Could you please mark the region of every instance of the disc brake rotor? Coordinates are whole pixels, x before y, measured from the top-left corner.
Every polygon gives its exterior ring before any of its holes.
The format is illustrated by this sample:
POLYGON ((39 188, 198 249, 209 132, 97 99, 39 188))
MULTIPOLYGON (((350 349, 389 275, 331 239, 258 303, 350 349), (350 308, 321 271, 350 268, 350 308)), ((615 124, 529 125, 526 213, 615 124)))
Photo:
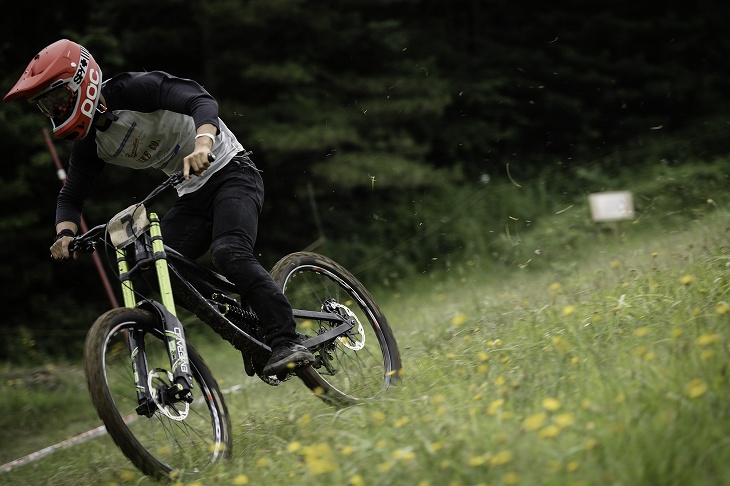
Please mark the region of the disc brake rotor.
POLYGON ((365 335, 364 328, 355 314, 347 306, 334 302, 329 302, 328 305, 332 310, 344 317, 357 323, 357 330, 353 329, 345 335, 337 337, 339 343, 348 348, 355 351, 361 350, 365 345, 365 335))

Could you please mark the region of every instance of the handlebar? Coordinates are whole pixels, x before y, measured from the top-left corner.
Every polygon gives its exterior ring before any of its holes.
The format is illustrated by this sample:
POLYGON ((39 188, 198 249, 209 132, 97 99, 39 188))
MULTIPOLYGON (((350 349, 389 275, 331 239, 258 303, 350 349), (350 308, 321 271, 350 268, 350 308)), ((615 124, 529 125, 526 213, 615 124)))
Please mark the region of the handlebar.
MULTIPOLYGON (((69 252, 73 252, 94 253, 97 243, 106 238, 106 230, 108 225, 108 221, 91 229, 83 234, 75 236, 70 243, 68 248, 69 252)), ((155 197, 160 193, 169 187, 174 187, 181 183, 185 180, 183 169, 171 174, 161 183, 156 187, 140 202, 135 206, 140 206, 146 203, 155 197)), ((208 161, 212 163, 216 158, 213 153, 208 153, 208 161)), ((199 173, 194 174, 199 175, 199 173)))

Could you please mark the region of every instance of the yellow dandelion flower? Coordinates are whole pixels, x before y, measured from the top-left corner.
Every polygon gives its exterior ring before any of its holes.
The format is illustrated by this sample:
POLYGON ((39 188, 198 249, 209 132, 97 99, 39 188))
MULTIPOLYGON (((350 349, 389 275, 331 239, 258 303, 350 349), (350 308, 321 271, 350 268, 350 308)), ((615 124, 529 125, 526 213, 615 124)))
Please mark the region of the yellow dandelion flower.
POLYGON ((375 445, 376 445, 377 448, 384 448, 386 447, 388 443, 386 440, 382 439, 380 440, 378 440, 375 445))
POLYGON ((572 347, 570 343, 566 340, 558 336, 556 336, 551 339, 553 344, 557 350, 563 353, 568 353, 572 351, 572 347))
POLYGON ((269 458, 265 457, 260 457, 262 458, 257 459, 256 464, 260 467, 265 467, 269 465, 271 463, 270 462, 269 458))
POLYGON ((373 421, 377 423, 381 423, 385 420, 386 416, 383 411, 377 411, 373 412, 372 417, 373 421))
POLYGON ((539 429, 544 423, 547 418, 547 413, 541 412, 536 414, 535 414, 528 417, 523 420, 522 427, 527 431, 533 431, 539 429))
POLYGON ((502 479, 503 479, 504 484, 509 485, 514 485, 518 483, 519 481, 519 474, 515 472, 509 472, 504 475, 502 479))
POLYGON ((451 321, 451 324, 457 326, 464 324, 465 321, 466 323, 467 317, 464 313, 459 313, 453 317, 451 321))
POLYGON ((684 334, 684 330, 680 328, 674 328, 671 332, 672 339, 673 338, 678 338, 684 334))
POLYGON ((610 268, 613 269, 618 269, 620 266, 620 262, 617 260, 612 260, 610 263, 610 268))
POLYGON ((489 355, 486 353, 482 351, 480 351, 477 356, 478 356, 478 359, 483 362, 489 360, 489 355))
POLYGON ((553 418, 553 422, 558 426, 562 428, 562 427, 566 427, 573 424, 575 420, 573 413, 563 413, 557 415, 553 418))
POLYGON ((655 360, 656 359, 656 355, 653 351, 649 351, 643 356, 644 361, 649 362, 651 362, 655 360))
POLYGON ((456 358, 456 354, 454 353, 446 353, 445 356, 448 359, 452 359, 456 358))
POLYGON ((691 275, 685 275, 680 278, 680 283, 681 283, 686 286, 687 286, 693 283, 695 279, 695 277, 691 275))
POLYGON ((576 365, 574 364, 578 364, 580 360, 579 359, 578 357, 572 357, 571 360, 571 364, 576 365))
POLYGON ((644 356, 647 352, 647 350, 646 346, 645 346, 641 345, 643 346, 638 346, 635 351, 635 354, 640 357, 644 356))
POLYGON ((303 414, 297 421, 298 425, 303 426, 309 424, 311 421, 311 415, 309 414, 303 414))
POLYGON ((657 258, 659 254, 657 253, 659 252, 652 252, 651 256, 654 258, 657 258))
POLYGON ((696 398, 700 397, 705 394, 708 390, 708 385, 704 380, 700 379, 692 379, 687 385, 687 393, 690 398, 696 398))
POLYGON ((471 467, 477 467, 482 466, 485 462, 485 458, 482 454, 481 456, 473 456, 468 459, 467 464, 471 467))
POLYGON ((287 451, 290 452, 296 452, 300 450, 302 446, 300 442, 298 441, 291 441, 287 446, 287 451))
POLYGON ((554 425, 549 425, 539 431, 538 435, 542 438, 553 438, 560 434, 560 428, 557 426, 553 424, 554 425))
POLYGON ((505 384, 506 382, 506 378, 503 376, 499 376, 494 380, 494 384, 498 386, 501 386, 505 384))
POLYGON ((598 444, 598 440, 592 437, 590 437, 585 440, 585 447, 587 450, 591 450, 595 448, 598 444))
POLYGON ((348 445, 341 447, 341 452, 344 456, 348 456, 354 453, 354 447, 349 445, 348 445))
POLYGON ((502 397, 491 402, 488 408, 488 414, 493 415, 504 405, 505 401, 502 397))
POLYGON ((133 471, 123 470, 120 475, 121 479, 125 482, 130 482, 134 480, 136 476, 136 475, 133 471))
POLYGON ((549 397, 542 400, 542 406, 545 410, 552 411, 557 411, 561 406, 561 405, 560 401, 555 398, 554 398, 549 397))
POLYGON ((407 417, 400 417, 394 424, 394 426, 397 428, 403 427, 405 425, 409 423, 409 418, 407 417))
POLYGON ((730 305, 726 302, 719 302, 716 307, 715 310, 716 313, 721 315, 726 314, 730 311, 730 305))
POLYGON ((357 474, 355 474, 350 480, 349 482, 350 486, 364 486, 365 483, 361 475, 357 474))
POLYGON ((642 337, 646 336, 650 333, 650 329, 647 327, 639 327, 641 328, 637 328, 634 332, 634 335, 638 337, 642 337))
POLYGON ((579 468, 579 463, 576 461, 572 461, 567 464, 566 469, 569 472, 574 472, 578 470, 579 468))
POLYGON ((576 307, 573 305, 568 305, 563 308, 563 314, 566 316, 572 315, 576 311, 576 307))
POLYGON ((477 372, 481 374, 483 374, 487 372, 489 368, 489 366, 485 364, 480 364, 477 368, 477 372))
POLYGON ((249 484, 249 480, 247 476, 245 474, 241 474, 234 477, 233 481, 233 485, 237 486, 241 486, 249 484))
POLYGON ((512 453, 508 450, 504 450, 499 452, 494 455, 488 460, 491 465, 500 465, 505 464, 511 462, 512 458, 513 458, 512 453))
POLYGON ((309 474, 313 476, 316 476, 332 472, 336 470, 336 465, 332 458, 331 450, 329 445, 322 443, 311 446, 303 447, 302 451, 309 474))
POLYGON ((441 450, 442 449, 444 445, 443 442, 439 441, 432 443, 429 445, 429 449, 433 452, 437 452, 441 450))
POLYGON ((393 465, 391 462, 386 462, 379 464, 377 467, 378 472, 383 473, 389 472, 392 469, 393 465))
POLYGON ((393 459, 403 461, 409 461, 415 459, 415 454, 412 448, 408 447, 393 451, 392 455, 393 459))
POLYGON ((708 334, 703 334, 697 338, 696 343, 701 346, 705 346, 713 344, 717 341, 719 337, 717 334, 711 333, 706 333, 708 334))

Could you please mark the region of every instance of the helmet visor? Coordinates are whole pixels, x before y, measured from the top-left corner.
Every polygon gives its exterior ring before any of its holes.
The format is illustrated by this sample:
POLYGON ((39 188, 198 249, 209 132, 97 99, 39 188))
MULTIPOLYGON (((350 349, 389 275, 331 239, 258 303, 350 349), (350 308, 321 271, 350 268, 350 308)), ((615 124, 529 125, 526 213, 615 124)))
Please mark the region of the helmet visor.
POLYGON ((31 100, 32 103, 35 103, 44 114, 59 124, 65 121, 72 115, 74 104, 76 97, 76 92, 71 89, 67 84, 63 84, 45 92, 31 100))

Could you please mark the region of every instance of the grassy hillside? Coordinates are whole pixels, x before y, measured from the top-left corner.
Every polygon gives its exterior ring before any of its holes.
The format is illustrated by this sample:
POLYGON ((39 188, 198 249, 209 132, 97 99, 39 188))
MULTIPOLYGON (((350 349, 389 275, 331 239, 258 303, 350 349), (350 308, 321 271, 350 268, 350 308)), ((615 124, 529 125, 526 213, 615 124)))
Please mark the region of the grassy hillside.
MULTIPOLYGON (((234 425, 234 458, 195 477, 172 481, 182 485, 230 484, 457 485, 730 484, 730 410, 730 316, 728 235, 730 216, 718 195, 683 217, 654 209, 652 224, 626 222, 605 230, 556 212, 516 238, 504 239, 519 252, 510 265, 474 255, 388 289, 373 289, 398 337, 405 370, 403 384, 377 402, 341 410, 326 407, 293 379, 277 389, 244 376, 240 358, 233 350, 206 343, 202 350, 226 393, 234 425)), ((6 462, 97 426, 78 368, 58 365, 29 374, 3 368, 0 386, 0 462, 6 462)), ((153 484, 137 472, 105 436, 54 453, 0 475, 0 483, 11 485, 44 484, 153 484)))

